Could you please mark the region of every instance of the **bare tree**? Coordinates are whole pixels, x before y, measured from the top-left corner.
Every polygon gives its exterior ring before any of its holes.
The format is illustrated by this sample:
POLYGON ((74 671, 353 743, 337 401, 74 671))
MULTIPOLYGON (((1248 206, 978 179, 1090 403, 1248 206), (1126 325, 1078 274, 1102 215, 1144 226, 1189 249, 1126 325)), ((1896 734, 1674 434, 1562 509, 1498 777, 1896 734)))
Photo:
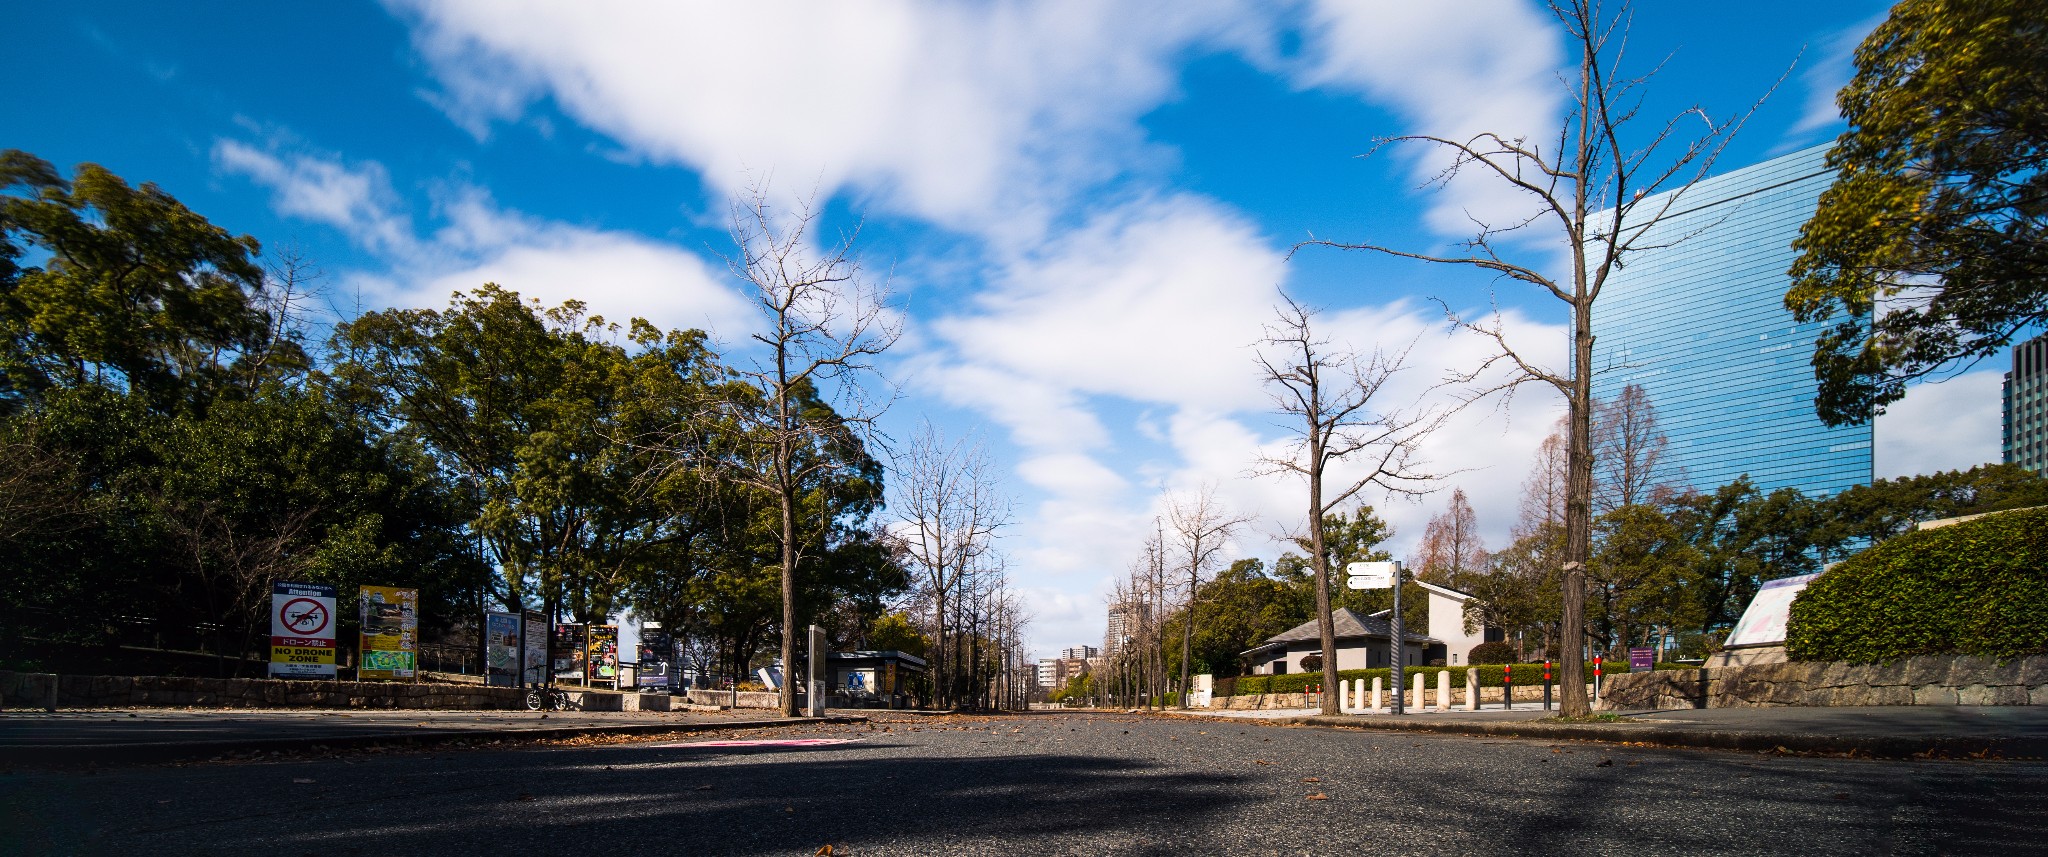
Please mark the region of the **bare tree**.
POLYGON ((1569 446, 1565 420, 1560 419, 1556 429, 1538 446, 1529 477, 1525 481, 1518 522, 1513 531, 1515 537, 1520 538, 1552 525, 1561 526, 1564 521, 1568 479, 1569 446))
POLYGON ((1187 710, 1192 651, 1192 636, 1199 606, 1198 591, 1203 578, 1215 565, 1217 556, 1237 529, 1251 520, 1251 516, 1232 514, 1214 497, 1213 486, 1203 486, 1195 495, 1172 498, 1168 506, 1167 522, 1174 536, 1186 576, 1186 620, 1183 625, 1179 678, 1180 709, 1187 710))
POLYGON ((1474 385, 1473 398, 1509 392, 1528 382, 1548 386, 1563 395, 1568 405, 1568 475, 1563 563, 1562 711, 1568 717, 1590 713, 1583 666, 1585 565, 1589 556, 1593 486, 1592 411, 1593 346, 1592 311, 1604 285, 1631 254, 1670 246, 1690 235, 1655 229, 1677 211, 1685 190, 1703 177, 1759 103, 1719 123, 1695 106, 1642 133, 1633 129, 1650 75, 1631 77, 1617 73, 1627 41, 1628 10, 1608 14, 1597 0, 1553 0, 1549 8, 1577 49, 1577 69, 1565 77, 1572 105, 1550 143, 1488 132, 1461 139, 1427 135, 1401 136, 1391 140, 1422 142, 1449 152, 1452 162, 1436 176, 1440 185, 1470 171, 1506 184, 1532 201, 1537 213, 1503 226, 1475 221, 1475 235, 1454 255, 1411 252, 1376 244, 1310 240, 1309 244, 1370 251, 1427 262, 1469 266, 1527 284, 1570 308, 1572 320, 1571 360, 1562 370, 1533 363, 1510 344, 1500 314, 1473 322, 1443 304, 1454 325, 1492 340, 1496 353, 1457 381, 1474 385), (1510 261, 1501 245, 1540 223, 1553 225, 1569 258, 1569 278, 1547 273, 1548 261, 1510 261), (1696 119, 1706 127, 1694 136, 1680 132, 1696 119), (1503 366, 1508 380, 1482 382, 1503 366))
POLYGON ((1418 575, 1435 583, 1451 585, 1457 576, 1480 569, 1486 564, 1488 556, 1478 531, 1475 513, 1462 489, 1455 489, 1444 512, 1432 518, 1425 527, 1417 563, 1418 575))
MULTIPOLYGON (((1422 439, 1442 424, 1446 414, 1433 408, 1409 412, 1373 409, 1373 400, 1401 369, 1407 351, 1391 355, 1376 351, 1367 359, 1335 349, 1312 330, 1314 311, 1284 296, 1276 323, 1268 326, 1259 361, 1279 412, 1289 417, 1297 434, 1286 457, 1263 457, 1260 465, 1265 473, 1290 473, 1303 477, 1308 491, 1307 540, 1316 583, 1316 610, 1320 632, 1324 687, 1336 687, 1337 673, 1334 632, 1330 614, 1330 572, 1323 517, 1351 501, 1370 485, 1396 495, 1418 496, 1428 492, 1437 476, 1425 471, 1417 451, 1422 439), (1335 486, 1325 486, 1333 465, 1350 465, 1346 474, 1335 486)), ((1321 705, 1325 714, 1337 714, 1336 696, 1324 693, 1321 705)))
POLYGON ((990 550, 995 533, 1010 521, 1009 500, 997 490, 994 474, 990 470, 984 448, 964 441, 949 442, 927 421, 902 456, 898 456, 891 487, 896 497, 890 505, 897 518, 896 532, 910 560, 921 573, 920 587, 932 605, 934 647, 932 673, 938 703, 950 703, 954 663, 950 655, 948 609, 961 581, 990 550))
MULTIPOLYGON (((870 436, 882 406, 864 395, 861 375, 877 374, 872 360, 894 344, 900 332, 884 311, 885 292, 864 276, 855 253, 857 230, 819 248, 812 245, 821 214, 812 200, 800 203, 785 217, 772 210, 765 185, 758 185, 731 207, 731 234, 738 254, 727 259, 730 270, 751 287, 751 299, 764 325, 751 335, 764 352, 739 372, 758 398, 732 410, 746 447, 741 466, 730 471, 741 481, 770 493, 778 502, 782 615, 780 655, 786 671, 795 668, 797 567, 803 560, 797 510, 804 485, 846 462, 844 452, 870 436), (829 383, 845 410, 836 411, 808 406, 829 383)), ((786 717, 797 713, 793 681, 781 682, 779 704, 786 717)))
POLYGON ((70 460, 46 450, 40 443, 38 422, 32 419, 17 419, 9 436, 0 438, 0 546, 14 547, 34 534, 72 532, 89 526, 92 520, 87 506, 85 490, 80 489, 77 470, 70 460))
POLYGON ((301 246, 292 241, 272 251, 271 261, 265 264, 266 287, 254 299, 265 315, 268 326, 261 354, 254 363, 256 367, 269 368, 282 361, 300 363, 305 361, 302 345, 308 331, 315 322, 310 306, 320 295, 319 283, 326 276, 301 246))
POLYGON ((226 504, 211 498, 177 498, 154 486, 140 492, 153 508, 170 543, 178 547, 176 559, 199 585, 203 602, 218 622, 217 662, 225 669, 228 657, 234 657, 233 673, 238 676, 243 668, 246 646, 257 631, 274 581, 291 579, 311 565, 314 555, 310 541, 312 521, 319 509, 311 507, 283 510, 265 520, 250 520, 222 507, 226 504))
POLYGON ((1637 384, 1627 384, 1614 399, 1596 403, 1592 430, 1595 473, 1594 514, 1604 514, 1618 508, 1652 502, 1670 488, 1666 481, 1676 476, 1664 456, 1668 438, 1660 431, 1654 409, 1645 390, 1637 384))

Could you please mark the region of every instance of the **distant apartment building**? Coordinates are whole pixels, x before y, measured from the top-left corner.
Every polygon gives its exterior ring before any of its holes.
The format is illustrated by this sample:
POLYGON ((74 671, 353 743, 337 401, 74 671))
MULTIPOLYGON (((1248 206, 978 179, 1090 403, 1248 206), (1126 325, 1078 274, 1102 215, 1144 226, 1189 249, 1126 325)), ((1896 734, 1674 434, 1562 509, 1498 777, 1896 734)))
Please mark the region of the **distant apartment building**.
POLYGON ((1082 645, 1063 649, 1060 655, 1060 659, 1079 660, 1086 660, 1100 656, 1100 650, 1095 647, 1082 645))
POLYGON ((1058 661, 1054 659, 1040 659, 1036 666, 1036 684, 1039 688, 1050 689, 1058 686, 1058 661))
POLYGON ((2012 348, 2012 369, 2004 376, 2003 415, 2003 461, 2048 475, 2048 333, 2012 348))
MULTIPOLYGON (((1797 323, 1783 303, 1796 253, 1791 246, 1836 174, 1825 163, 1827 147, 1822 145, 1706 179, 1681 190, 1641 199, 1632 206, 1639 221, 1646 212, 1665 210, 1664 218, 1634 242, 1648 249, 1629 255, 1608 279, 1594 309, 1594 396, 1611 402, 1630 383, 1646 392, 1668 444, 1663 457, 1673 481, 1708 492, 1746 475, 1763 493, 1787 486, 1820 498, 1872 480, 1872 426, 1829 427, 1819 420, 1813 406, 1817 383, 1810 363, 1816 339, 1828 322, 1797 323)), ((1612 221, 1611 209, 1589 220, 1596 231, 1612 221)))
POLYGON ((1111 604, 1108 609, 1106 634, 1100 656, 1105 659, 1114 659, 1121 653, 1127 644, 1135 640, 1139 632, 1149 617, 1149 607, 1142 603, 1121 602, 1111 604))

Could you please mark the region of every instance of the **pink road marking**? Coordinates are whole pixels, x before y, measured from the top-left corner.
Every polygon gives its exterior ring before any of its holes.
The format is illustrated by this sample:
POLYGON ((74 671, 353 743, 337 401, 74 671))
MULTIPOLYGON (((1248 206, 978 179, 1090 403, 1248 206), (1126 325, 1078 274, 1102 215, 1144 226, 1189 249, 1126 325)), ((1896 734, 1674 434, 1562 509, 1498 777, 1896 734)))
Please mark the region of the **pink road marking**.
POLYGON ((655 745, 656 748, 743 747, 772 746, 802 747, 821 746, 849 743, 855 739, 825 738, 805 738, 799 739, 715 740, 692 742, 683 742, 655 745))

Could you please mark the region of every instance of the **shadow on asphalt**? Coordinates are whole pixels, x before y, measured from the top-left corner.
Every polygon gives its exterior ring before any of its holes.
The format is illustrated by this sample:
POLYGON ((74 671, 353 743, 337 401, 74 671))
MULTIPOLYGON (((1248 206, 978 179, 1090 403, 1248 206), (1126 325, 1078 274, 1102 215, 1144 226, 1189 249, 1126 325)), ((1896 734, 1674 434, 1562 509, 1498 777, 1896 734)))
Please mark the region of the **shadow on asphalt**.
POLYGON ((356 765, 293 763, 125 772, 72 795, 47 794, 37 801, 68 817, 62 823, 50 813, 6 812, 0 841, 76 843, 81 854, 159 849, 170 852, 309 854, 476 853, 487 842, 512 843, 530 853, 573 853, 629 838, 615 853, 724 854, 811 854, 827 843, 928 843, 936 851, 965 840, 1029 842, 1035 839, 1130 828, 1134 815, 1166 829, 1182 829, 1247 799, 1236 775, 1175 770, 1127 760, 1038 755, 951 758, 854 756, 901 746, 866 739, 846 744, 805 747, 656 748, 625 745, 590 751, 461 754, 443 759, 394 756, 356 765), (160 801, 163 775, 202 777, 186 790, 221 796, 202 805, 160 801), (81 804, 132 807, 113 817, 79 812, 81 804))
MULTIPOLYGON (((1481 827, 1454 839, 1437 834, 1443 845, 1507 853, 1584 854, 1590 842, 1611 841, 1617 828, 1638 830, 1639 843, 1655 853, 1726 853, 1734 834, 1753 844, 1752 853, 1784 853, 1810 830, 1730 829, 1737 819, 1778 816, 1785 807, 1847 823, 1846 828, 1868 833, 1866 853, 2038 853, 2041 819, 2048 818, 2048 779, 2031 777, 2003 762, 1887 762, 1505 738, 1381 733, 1360 735, 1362 740, 1419 752, 1484 745, 1522 745, 1520 767, 1541 769, 1535 776, 1502 777, 1486 765, 1426 766, 1387 764, 1384 753, 1365 755, 1347 772, 1374 791, 1398 797, 1398 805, 1429 808, 1421 827, 1435 826, 1434 817, 1485 819, 1481 827), (1683 765, 1683 775, 1661 775, 1657 767, 1683 765), (1527 748, 1548 748, 1529 763, 1527 748)), ((1404 825, 1400 814, 1390 814, 1388 824, 1404 825)))

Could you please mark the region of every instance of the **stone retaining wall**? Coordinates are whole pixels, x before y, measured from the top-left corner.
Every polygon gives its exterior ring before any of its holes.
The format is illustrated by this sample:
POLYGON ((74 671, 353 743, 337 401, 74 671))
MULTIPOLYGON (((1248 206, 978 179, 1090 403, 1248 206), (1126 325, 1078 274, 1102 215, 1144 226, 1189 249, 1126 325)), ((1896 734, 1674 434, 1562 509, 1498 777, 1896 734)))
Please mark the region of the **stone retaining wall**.
POLYGON ((1949 705, 2048 705, 2048 655, 2040 655, 2002 664, 1973 656, 1921 656, 1890 664, 1860 664, 1801 662, 1621 674, 1607 677, 1602 687, 1601 710, 1630 710, 1794 706, 1949 705))
MULTIPOLYGON (((1311 695, 1303 693, 1257 694, 1212 698, 1209 709, 1251 710, 1305 708, 1316 705, 1311 695)), ((1514 697, 1517 702, 1540 702, 1543 698, 1543 686, 1539 684, 1518 684, 1514 686, 1514 697)), ((1499 705, 1503 698, 1503 689, 1499 687, 1481 687, 1480 692, 1481 705, 1499 705)), ((1424 705, 1434 707, 1437 687, 1435 673, 1431 672, 1428 679, 1424 705)), ((1464 684, 1454 682, 1451 687, 1454 706, 1462 707, 1467 700, 1464 684)), ((1383 706, 1392 693, 1382 693, 1383 706)), ((1408 692, 1413 697, 1412 678, 1408 692)))
POLYGON ((693 704, 724 707, 774 709, 779 707, 779 694, 772 692, 741 692, 737 694, 737 704, 732 691, 705 690, 693 689, 688 691, 689 702, 693 704))
POLYGON ((232 708, 339 708, 504 710, 524 708, 523 692, 518 689, 465 684, 196 678, 160 676, 82 676, 0 671, 0 708, 209 707, 232 708))

